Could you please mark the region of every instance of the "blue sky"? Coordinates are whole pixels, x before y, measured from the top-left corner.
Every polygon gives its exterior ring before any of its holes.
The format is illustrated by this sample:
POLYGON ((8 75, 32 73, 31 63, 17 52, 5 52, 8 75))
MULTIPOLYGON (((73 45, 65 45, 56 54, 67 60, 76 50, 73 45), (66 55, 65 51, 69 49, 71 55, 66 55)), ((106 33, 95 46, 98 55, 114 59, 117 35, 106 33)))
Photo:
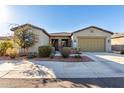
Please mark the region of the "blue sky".
POLYGON ((124 6, 95 6, 91 5, 87 6, 88 5, 77 6, 79 5, 73 6, 51 6, 47 6, 43 5, 39 6, 27 6, 29 5, 25 6, 24 5, 20 6, 7 6, 8 13, 9 17, 9 20, 5 23, 0 26, 1 32, 0 30, 0 35, 6 35, 4 34, 10 33, 8 25, 10 23, 15 24, 19 24, 30 23, 34 25, 38 26, 45 29, 46 31, 51 33, 56 32, 72 32, 92 25, 100 27, 108 30, 114 32, 123 32, 124 30, 124 6))

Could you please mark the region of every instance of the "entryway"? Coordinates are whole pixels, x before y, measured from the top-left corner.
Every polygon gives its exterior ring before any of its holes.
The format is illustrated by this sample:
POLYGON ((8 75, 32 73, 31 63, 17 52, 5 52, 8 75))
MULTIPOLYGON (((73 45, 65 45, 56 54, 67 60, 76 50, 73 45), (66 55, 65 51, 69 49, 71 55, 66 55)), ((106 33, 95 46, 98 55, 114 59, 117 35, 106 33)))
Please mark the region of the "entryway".
POLYGON ((55 50, 58 51, 62 48, 60 47, 70 47, 71 43, 70 44, 70 39, 51 39, 51 44, 54 48, 55 46, 55 50))
POLYGON ((54 48, 55 46, 55 50, 58 51, 59 49, 59 43, 58 39, 51 39, 51 43, 54 48))

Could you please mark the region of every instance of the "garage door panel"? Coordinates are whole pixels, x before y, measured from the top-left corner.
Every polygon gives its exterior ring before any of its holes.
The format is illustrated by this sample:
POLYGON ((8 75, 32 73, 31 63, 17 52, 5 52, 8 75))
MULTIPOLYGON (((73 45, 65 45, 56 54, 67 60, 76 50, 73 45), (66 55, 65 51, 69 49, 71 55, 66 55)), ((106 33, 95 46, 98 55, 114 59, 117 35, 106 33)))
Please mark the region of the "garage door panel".
POLYGON ((104 38, 78 38, 78 44, 79 48, 83 51, 88 51, 91 52, 89 51, 94 52, 102 51, 100 52, 105 51, 105 42, 104 38))

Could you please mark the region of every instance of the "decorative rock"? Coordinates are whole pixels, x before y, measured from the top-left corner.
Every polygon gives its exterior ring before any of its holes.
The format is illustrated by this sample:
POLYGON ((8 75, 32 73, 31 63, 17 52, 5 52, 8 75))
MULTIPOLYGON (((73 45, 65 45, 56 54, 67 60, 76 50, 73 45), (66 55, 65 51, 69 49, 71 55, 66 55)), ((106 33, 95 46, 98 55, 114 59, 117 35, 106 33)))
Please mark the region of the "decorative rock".
POLYGON ((10 69, 12 72, 16 72, 14 74, 8 73, 10 74, 7 74, 6 78, 10 78, 8 77, 11 76, 11 78, 56 78, 56 77, 53 72, 53 71, 49 69, 44 66, 39 65, 31 63, 31 62, 26 61, 24 62, 19 63, 21 64, 9 63, 5 63, 1 64, 0 69, 0 70, 4 71, 4 69, 9 71, 10 69))

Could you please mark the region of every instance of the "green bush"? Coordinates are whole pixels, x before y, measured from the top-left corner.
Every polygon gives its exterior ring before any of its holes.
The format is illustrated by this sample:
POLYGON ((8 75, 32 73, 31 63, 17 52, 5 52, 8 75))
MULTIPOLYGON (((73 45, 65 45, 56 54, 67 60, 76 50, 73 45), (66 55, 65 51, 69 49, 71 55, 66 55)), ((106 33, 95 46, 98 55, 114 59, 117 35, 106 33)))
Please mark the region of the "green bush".
POLYGON ((81 58, 80 54, 77 54, 73 57, 76 58, 81 58))
POLYGON ((50 55, 50 58, 54 58, 56 51, 55 52, 55 47, 52 47, 52 51, 50 55))
POLYGON ((0 45, 0 56, 2 56, 6 55, 6 52, 8 48, 12 48, 13 46, 13 44, 12 43, 8 41, 3 41, 5 42, 1 42, 0 45))
POLYGON ((121 50, 120 54, 124 54, 124 50, 121 50))
POLYGON ((42 57, 49 57, 51 55, 52 49, 50 46, 41 46, 38 48, 39 56, 42 57))
POLYGON ((63 58, 68 58, 69 57, 71 53, 71 49, 68 47, 63 47, 61 50, 61 54, 63 58))
POLYGON ((37 53, 35 52, 29 52, 27 56, 27 58, 33 58, 37 57, 37 53))

